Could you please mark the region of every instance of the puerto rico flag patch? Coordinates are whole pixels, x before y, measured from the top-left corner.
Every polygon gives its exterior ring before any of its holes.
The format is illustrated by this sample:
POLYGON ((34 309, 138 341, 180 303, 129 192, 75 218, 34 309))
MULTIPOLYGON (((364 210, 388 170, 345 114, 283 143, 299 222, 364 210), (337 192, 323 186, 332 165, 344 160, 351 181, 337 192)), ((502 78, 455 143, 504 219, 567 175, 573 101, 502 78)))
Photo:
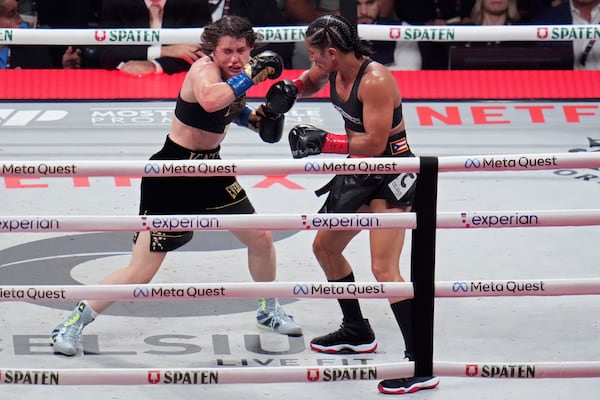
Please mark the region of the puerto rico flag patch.
POLYGON ((408 144, 407 143, 406 138, 400 138, 389 143, 389 144, 391 155, 395 155, 400 154, 409 150, 408 144))

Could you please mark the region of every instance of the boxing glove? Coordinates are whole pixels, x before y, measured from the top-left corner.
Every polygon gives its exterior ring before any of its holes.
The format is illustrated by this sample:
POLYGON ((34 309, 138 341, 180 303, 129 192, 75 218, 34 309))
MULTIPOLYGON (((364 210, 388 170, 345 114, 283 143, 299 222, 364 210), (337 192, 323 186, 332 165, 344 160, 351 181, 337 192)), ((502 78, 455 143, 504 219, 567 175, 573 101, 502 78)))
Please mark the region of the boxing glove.
POLYGON ((341 135, 330 133, 310 125, 305 124, 303 125, 297 125, 292 128, 289 133, 288 138, 291 151, 294 158, 302 158, 307 156, 325 153, 336 153, 341 154, 348 153, 348 139, 347 135, 341 135))
POLYGON ((284 125, 284 115, 265 111, 264 104, 260 104, 255 111, 246 106, 238 118, 236 123, 242 126, 245 126, 258 133, 260 137, 264 142, 271 143, 276 143, 281 139, 284 125))
POLYGON ((295 83, 289 80, 283 80, 273 84, 269 89, 266 95, 265 110, 276 114, 283 114, 290 110, 294 104, 298 95, 298 88, 295 83))
POLYGON ((252 58, 248 63, 243 66, 243 71, 226 80, 235 94, 236 98, 243 94, 252 86, 262 82, 267 79, 275 79, 279 77, 283 70, 283 58, 278 54, 271 51, 264 51, 252 58))

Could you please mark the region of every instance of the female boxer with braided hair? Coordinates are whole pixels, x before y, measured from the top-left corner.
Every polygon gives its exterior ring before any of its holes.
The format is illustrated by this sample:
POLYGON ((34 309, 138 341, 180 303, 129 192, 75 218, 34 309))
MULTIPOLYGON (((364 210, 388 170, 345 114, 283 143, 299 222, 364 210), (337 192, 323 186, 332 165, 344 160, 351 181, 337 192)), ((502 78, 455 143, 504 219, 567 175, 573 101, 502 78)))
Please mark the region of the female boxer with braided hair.
MULTIPOLYGON (((257 131, 262 140, 272 143, 280 140, 283 127, 283 114, 293 105, 285 97, 282 87, 286 85, 285 81, 276 83, 269 90, 265 104, 253 111, 246 104, 246 90, 259 82, 279 77, 283 68, 283 60, 275 52, 263 52, 251 59, 250 54, 257 36, 248 20, 235 16, 226 16, 204 27, 202 39, 204 48, 208 55, 194 62, 184 79, 176 103, 170 131, 162 148, 152 156, 151 160, 194 160, 201 164, 203 160, 220 159, 220 144, 224 140, 229 124, 233 122, 257 131)), ((199 177, 143 177, 141 184, 140 214, 155 215, 184 214, 250 214, 256 211, 235 176, 199 177)), ((142 231, 134 234, 132 255, 128 265, 111 273, 103 280, 102 284, 144 284, 149 282, 157 272, 168 252, 178 249, 192 239, 193 231, 142 231)), ((55 352, 67 355, 76 355, 83 329, 113 302, 105 300, 80 301, 68 317, 52 331, 51 340, 55 352)), ((276 258, 271 232, 260 230, 241 230, 232 232, 248 249, 248 262, 250 274, 255 281, 274 281, 276 273, 276 258)), ((257 325, 292 337, 302 335, 302 330, 280 306, 276 298, 261 298, 257 312, 257 325)))
MULTIPOLYGON (((306 31, 305 42, 313 65, 294 82, 302 96, 308 97, 320 91, 329 81, 331 101, 345 121, 345 134, 334 134, 309 125, 296 125, 288 134, 293 157, 297 158, 324 153, 338 153, 366 157, 413 157, 407 141, 402 110, 402 98, 394 77, 386 67, 370 59, 368 46, 358 37, 355 27, 341 16, 325 15, 312 22, 306 31)), ((413 203, 416 175, 398 172, 398 174, 338 175, 316 194, 330 192, 320 213, 346 213, 363 212, 388 213, 409 212, 413 203)), ((310 345, 313 350, 328 353, 349 352, 353 353, 374 352, 378 345, 368 320, 363 317, 358 299, 338 299, 344 318, 339 329, 329 334, 312 339, 310 345)), ((313 242, 313 251, 329 282, 351 282, 355 280, 351 266, 342 253, 359 231, 319 230, 313 242)), ((405 229, 370 230, 371 271, 379 282, 403 282, 399 264, 405 236, 405 229)), ((388 394, 399 394, 437 387, 439 378, 430 376, 384 380, 377 385, 380 392, 388 394)), ((410 360, 413 348, 411 299, 392 298, 389 303, 403 335, 406 357, 410 360)))

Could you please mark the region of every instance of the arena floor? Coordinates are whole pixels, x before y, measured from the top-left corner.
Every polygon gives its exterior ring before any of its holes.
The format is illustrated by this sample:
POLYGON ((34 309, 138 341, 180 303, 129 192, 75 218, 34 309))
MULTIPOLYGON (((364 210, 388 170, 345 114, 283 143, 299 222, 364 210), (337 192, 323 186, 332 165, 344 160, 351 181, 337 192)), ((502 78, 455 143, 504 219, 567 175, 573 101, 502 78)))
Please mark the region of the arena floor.
MULTIPOLYGON (((281 299, 287 309, 304 328, 305 337, 292 339, 257 330, 254 323, 256 302, 249 299, 211 301, 122 302, 114 305, 85 330, 84 353, 71 358, 52 354, 47 338, 74 303, 44 303, 0 302, 0 370, 14 368, 155 368, 250 367, 309 365, 346 365, 394 362, 402 360, 402 339, 385 299, 361 300, 365 315, 370 319, 379 340, 378 353, 365 356, 315 354, 307 348, 310 338, 337 328, 341 318, 335 299, 281 299)), ((434 357, 435 361, 524 362, 600 361, 600 305, 598 296, 436 299, 434 357)), ((431 156, 600 151, 600 102, 490 102, 437 102, 404 104, 409 140, 416 154, 431 156)), ((173 108, 172 102, 72 103, 5 103, 0 103, 0 160, 146 160, 164 142, 173 108)), ((598 278, 598 226, 553 228, 518 228, 438 231, 436 280, 598 278)), ((127 263, 130 247, 130 233, 4 233, 0 235, 0 285, 96 283, 110 271, 127 263)), ((441 173, 438 205, 440 211, 473 210, 534 210, 599 208, 600 170, 441 173)), ((338 383, 243 384, 204 386, 166 385, 122 386, 38 386, 2 384, 0 400, 44 398, 50 400, 83 396, 89 400, 168 399, 287 399, 326 398, 332 400, 383 398, 373 381, 347 381, 338 383)), ((136 215, 138 203, 139 178, 90 177, 25 179, 0 178, 1 215, 136 215)), ((498 379, 441 377, 439 388, 407 395, 411 399, 445 400, 464 399, 564 399, 597 400, 600 396, 600 379, 498 379)), ((154 282, 249 282, 244 248, 227 232, 196 232, 194 240, 180 251, 170 254, 154 282)), ((312 192, 330 177, 299 175, 279 177, 240 176, 259 213, 315 212, 322 202, 312 192)), ((310 251, 313 232, 277 232, 278 281, 321 281, 324 277, 310 251)), ((222 148, 223 159, 290 158, 287 143, 263 144, 253 132, 232 126, 222 148)), ((328 102, 301 102, 287 115, 286 128, 298 123, 310 123, 341 133, 342 119, 328 102)), ((346 251, 358 281, 373 281, 370 271, 366 232, 360 234, 346 251)), ((401 259, 405 276, 409 274, 410 238, 401 259)))

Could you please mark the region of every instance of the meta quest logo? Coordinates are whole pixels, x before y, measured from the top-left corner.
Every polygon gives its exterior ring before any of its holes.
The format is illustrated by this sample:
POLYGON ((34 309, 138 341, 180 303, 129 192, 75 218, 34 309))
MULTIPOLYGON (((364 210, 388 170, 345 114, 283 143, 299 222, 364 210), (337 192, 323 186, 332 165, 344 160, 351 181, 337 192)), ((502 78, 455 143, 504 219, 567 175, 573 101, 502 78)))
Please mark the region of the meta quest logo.
MULTIPOLYGON (((4 285, 77 285, 82 283, 73 279, 71 271, 81 264, 104 258, 130 254, 133 234, 126 232, 106 232, 60 236, 33 241, 0 250, 0 282, 4 285)), ((251 311, 255 310, 255 303, 246 299, 204 299, 200 306, 192 306, 190 302, 176 300, 164 302, 135 302, 123 305, 118 302, 105 312, 110 315, 152 317, 222 315, 251 311)), ((202 252, 235 250, 246 248, 231 233, 224 231, 195 231, 193 240, 177 251, 182 252, 201 252, 190 258, 189 267, 197 271, 199 279, 209 270, 210 265, 203 261, 202 252)), ((74 302, 54 300, 35 304, 57 309, 68 310, 73 308, 74 302)), ((296 231, 274 231, 272 236, 275 242, 296 234, 296 231)), ((240 274, 246 274, 245 254, 244 259, 236 268, 242 267, 240 274)), ((293 299, 280 299, 283 304, 297 301, 293 299)))

